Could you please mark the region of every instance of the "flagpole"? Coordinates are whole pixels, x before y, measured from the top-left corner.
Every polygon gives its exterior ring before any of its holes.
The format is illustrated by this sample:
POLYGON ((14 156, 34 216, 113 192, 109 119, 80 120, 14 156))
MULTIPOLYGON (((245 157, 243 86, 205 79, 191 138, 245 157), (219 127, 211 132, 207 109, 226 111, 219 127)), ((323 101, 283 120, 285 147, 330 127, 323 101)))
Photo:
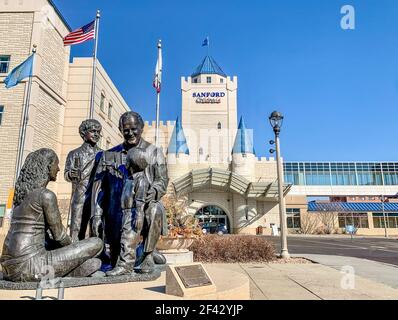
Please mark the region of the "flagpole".
MULTIPOLYGON (((29 109, 31 93, 32 86, 33 72, 30 75, 28 83, 26 98, 22 113, 22 126, 20 132, 20 136, 18 148, 18 152, 16 168, 14 184, 16 183, 22 166, 23 154, 24 153, 26 133, 27 125, 29 118, 29 109)), ((33 71, 34 62, 34 58, 36 53, 37 47, 38 46, 34 45, 33 46, 32 52, 34 56, 33 55, 32 69, 33 71)))
POLYGON ((99 24, 101 15, 100 14, 100 10, 97 10, 95 25, 95 42, 94 46, 93 63, 92 81, 91 86, 91 91, 90 110, 89 117, 91 120, 94 116, 94 102, 95 98, 96 80, 97 59, 98 44, 99 24))
MULTIPOLYGON (((159 137, 160 113, 160 91, 158 88, 157 93, 156 113, 156 125, 155 140, 155 144, 158 148, 160 145, 159 141, 159 137)), ((161 40, 159 40, 158 43, 158 63, 159 65, 161 61, 161 40)), ((160 71, 161 73, 161 69, 157 71, 160 71)), ((161 68, 162 68, 161 64, 160 67, 161 68)), ((161 85, 161 84, 162 83, 158 84, 161 85)))

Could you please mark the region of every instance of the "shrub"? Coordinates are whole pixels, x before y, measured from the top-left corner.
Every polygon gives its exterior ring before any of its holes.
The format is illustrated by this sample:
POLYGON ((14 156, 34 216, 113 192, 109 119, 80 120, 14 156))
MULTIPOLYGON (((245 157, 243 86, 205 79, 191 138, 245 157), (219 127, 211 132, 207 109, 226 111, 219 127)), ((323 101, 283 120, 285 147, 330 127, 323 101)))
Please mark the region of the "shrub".
POLYGON ((199 221, 192 215, 188 213, 188 201, 187 197, 178 198, 175 192, 172 192, 167 194, 162 198, 162 202, 165 208, 166 212, 168 228, 168 237, 174 237, 197 238, 202 236, 202 229, 199 224, 199 221))
POLYGON ((247 235, 207 235, 195 240, 190 248, 193 252, 194 256, 194 261, 206 263, 220 262, 224 263, 245 262, 268 262, 276 259, 274 245, 262 237, 247 235))

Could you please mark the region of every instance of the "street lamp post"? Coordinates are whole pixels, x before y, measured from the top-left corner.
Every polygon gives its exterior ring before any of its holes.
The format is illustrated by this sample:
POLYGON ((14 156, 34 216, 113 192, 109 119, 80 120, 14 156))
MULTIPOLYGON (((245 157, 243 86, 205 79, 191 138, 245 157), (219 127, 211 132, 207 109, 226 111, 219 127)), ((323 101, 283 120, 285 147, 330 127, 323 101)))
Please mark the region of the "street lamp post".
POLYGON ((385 235, 386 239, 388 237, 387 228, 387 224, 385 212, 385 204, 384 206, 385 201, 385 197, 386 196, 382 195, 381 194, 380 199, 382 203, 382 211, 384 223, 384 227, 385 235))
POLYGON ((284 197, 283 190, 283 170, 281 161, 280 156, 280 148, 279 137, 280 131, 283 121, 283 115, 279 112, 275 111, 269 116, 269 121, 272 127, 275 134, 275 141, 271 141, 270 143, 273 144, 275 143, 275 150, 271 149, 270 152, 272 153, 276 150, 277 171, 278 185, 279 207, 280 220, 281 236, 281 257, 285 259, 290 258, 287 245, 287 227, 284 197))

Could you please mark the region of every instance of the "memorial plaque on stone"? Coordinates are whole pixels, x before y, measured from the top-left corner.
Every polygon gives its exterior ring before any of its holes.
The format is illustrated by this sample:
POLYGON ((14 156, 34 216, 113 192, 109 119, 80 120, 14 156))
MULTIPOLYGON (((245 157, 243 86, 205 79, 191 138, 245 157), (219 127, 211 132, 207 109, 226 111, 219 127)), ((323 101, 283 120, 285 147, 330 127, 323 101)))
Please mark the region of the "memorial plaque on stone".
POLYGON ((175 267, 176 272, 180 276, 181 280, 186 288, 193 288, 203 286, 211 285, 212 283, 203 268, 202 265, 188 265, 190 266, 185 266, 175 267))
POLYGON ((184 297, 207 296, 216 293, 216 287, 209 274, 201 263, 190 263, 192 264, 168 265, 166 268, 166 294, 174 295, 184 297))

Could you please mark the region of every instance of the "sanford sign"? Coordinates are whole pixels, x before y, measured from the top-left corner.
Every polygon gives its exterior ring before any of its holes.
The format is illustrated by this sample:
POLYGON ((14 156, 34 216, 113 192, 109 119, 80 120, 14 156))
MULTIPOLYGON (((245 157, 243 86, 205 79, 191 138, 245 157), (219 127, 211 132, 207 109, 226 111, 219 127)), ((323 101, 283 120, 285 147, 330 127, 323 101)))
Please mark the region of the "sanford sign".
POLYGON ((192 98, 196 98, 196 103, 221 103, 221 98, 226 96, 224 92, 194 92, 192 96, 194 97, 192 98))

